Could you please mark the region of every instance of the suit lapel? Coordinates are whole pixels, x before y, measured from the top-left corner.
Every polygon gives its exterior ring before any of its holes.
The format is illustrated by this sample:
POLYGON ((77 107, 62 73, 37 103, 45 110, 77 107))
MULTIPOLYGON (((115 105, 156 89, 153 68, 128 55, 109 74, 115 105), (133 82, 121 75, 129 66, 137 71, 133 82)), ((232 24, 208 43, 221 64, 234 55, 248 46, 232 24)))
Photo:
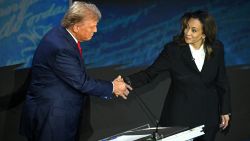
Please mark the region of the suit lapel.
POLYGON ((81 58, 81 56, 78 49, 77 44, 75 41, 73 46, 77 54, 79 60, 82 67, 84 67, 85 63, 84 65, 84 60, 82 56, 81 58))
POLYGON ((205 53, 205 58, 203 66, 201 72, 204 72, 207 68, 208 62, 208 58, 207 60, 206 55, 205 53))
POLYGON ((182 52, 181 51, 183 61, 185 64, 186 65, 192 70, 196 72, 200 72, 199 71, 194 61, 190 50, 188 46, 187 45, 185 46, 181 46, 182 50, 181 48, 182 52))
POLYGON ((77 56, 78 60, 80 61, 81 67, 84 67, 84 61, 82 57, 81 57, 78 49, 77 44, 73 38, 68 32, 65 28, 61 27, 61 30, 64 34, 66 38, 69 42, 71 44, 70 48, 71 46, 77 56))
MULTIPOLYGON (((202 70, 201 72, 204 74, 208 71, 208 73, 212 66, 213 68, 214 66, 213 62, 217 62, 215 61, 214 60, 214 56, 212 55, 208 60, 207 55, 207 53, 205 53, 205 58, 202 70)), ((215 51, 215 48, 212 46, 213 51, 215 51)))

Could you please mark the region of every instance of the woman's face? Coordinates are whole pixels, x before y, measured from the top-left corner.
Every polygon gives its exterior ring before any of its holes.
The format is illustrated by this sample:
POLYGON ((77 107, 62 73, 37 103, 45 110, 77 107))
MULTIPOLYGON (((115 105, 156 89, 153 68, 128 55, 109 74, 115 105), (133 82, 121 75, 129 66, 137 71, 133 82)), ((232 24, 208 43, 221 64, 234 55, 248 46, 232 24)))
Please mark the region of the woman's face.
POLYGON ((205 37, 205 35, 203 33, 202 23, 197 19, 193 18, 190 18, 187 23, 187 25, 185 29, 184 30, 184 35, 185 41, 187 44, 191 44, 193 47, 198 48, 202 45, 203 41, 203 40, 205 37))

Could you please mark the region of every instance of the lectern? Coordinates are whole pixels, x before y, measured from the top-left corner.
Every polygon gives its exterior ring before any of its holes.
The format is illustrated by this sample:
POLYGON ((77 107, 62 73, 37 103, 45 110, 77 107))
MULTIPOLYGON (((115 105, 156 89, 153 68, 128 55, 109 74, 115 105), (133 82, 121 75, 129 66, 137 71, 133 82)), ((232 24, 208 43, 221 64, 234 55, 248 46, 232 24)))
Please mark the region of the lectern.
MULTIPOLYGON (((190 129, 186 127, 158 127, 158 132, 159 136, 157 140, 164 141, 191 141, 195 138, 204 134, 203 130, 204 126, 205 125, 203 125, 190 129)), ((148 127, 144 128, 145 126, 140 126, 142 127, 137 128, 127 131, 121 133, 104 139, 99 140, 101 141, 152 141, 156 140, 152 138, 153 133, 157 130, 156 129, 155 127, 149 127, 149 124, 148 127)))

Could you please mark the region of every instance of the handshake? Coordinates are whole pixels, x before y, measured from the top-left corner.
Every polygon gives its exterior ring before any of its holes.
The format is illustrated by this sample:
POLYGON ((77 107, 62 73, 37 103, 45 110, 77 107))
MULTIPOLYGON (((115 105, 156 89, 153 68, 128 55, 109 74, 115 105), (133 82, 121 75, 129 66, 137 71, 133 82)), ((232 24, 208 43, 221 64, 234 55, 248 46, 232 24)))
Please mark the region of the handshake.
POLYGON ((127 97, 129 93, 130 90, 131 92, 132 88, 132 87, 124 82, 123 78, 119 75, 116 79, 114 79, 112 83, 113 83, 113 92, 116 97, 117 97, 121 96, 123 99, 127 99, 127 97))

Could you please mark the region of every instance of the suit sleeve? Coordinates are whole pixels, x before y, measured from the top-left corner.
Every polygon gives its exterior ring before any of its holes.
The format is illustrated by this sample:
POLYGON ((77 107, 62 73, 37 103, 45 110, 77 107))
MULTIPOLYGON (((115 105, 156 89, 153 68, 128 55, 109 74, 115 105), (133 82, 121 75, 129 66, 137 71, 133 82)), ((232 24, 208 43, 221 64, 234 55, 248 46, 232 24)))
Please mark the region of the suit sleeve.
POLYGON ((56 53, 56 57, 53 63, 53 67, 52 68, 55 74, 66 83, 70 86, 79 91, 86 94, 93 95, 106 98, 111 98, 112 96, 112 92, 113 86, 111 82, 102 80, 97 80, 92 78, 87 75, 86 70, 80 67, 81 66, 79 61, 75 54, 71 50, 63 49, 65 50, 61 50, 56 53))
POLYGON ((137 88, 142 86, 148 83, 153 80, 156 76, 162 72, 167 70, 168 68, 169 70, 170 62, 169 55, 168 46, 166 45, 160 54, 157 58, 152 65, 147 68, 146 69, 131 75, 127 76, 125 80, 129 81, 129 82, 133 88, 137 88))
POLYGON ((217 90, 219 94, 220 102, 220 112, 223 116, 223 114, 227 114, 231 113, 231 107, 230 92, 230 88, 226 72, 224 57, 224 48, 222 42, 219 47, 219 54, 218 52, 219 58, 219 64, 217 76, 216 82, 217 90))

